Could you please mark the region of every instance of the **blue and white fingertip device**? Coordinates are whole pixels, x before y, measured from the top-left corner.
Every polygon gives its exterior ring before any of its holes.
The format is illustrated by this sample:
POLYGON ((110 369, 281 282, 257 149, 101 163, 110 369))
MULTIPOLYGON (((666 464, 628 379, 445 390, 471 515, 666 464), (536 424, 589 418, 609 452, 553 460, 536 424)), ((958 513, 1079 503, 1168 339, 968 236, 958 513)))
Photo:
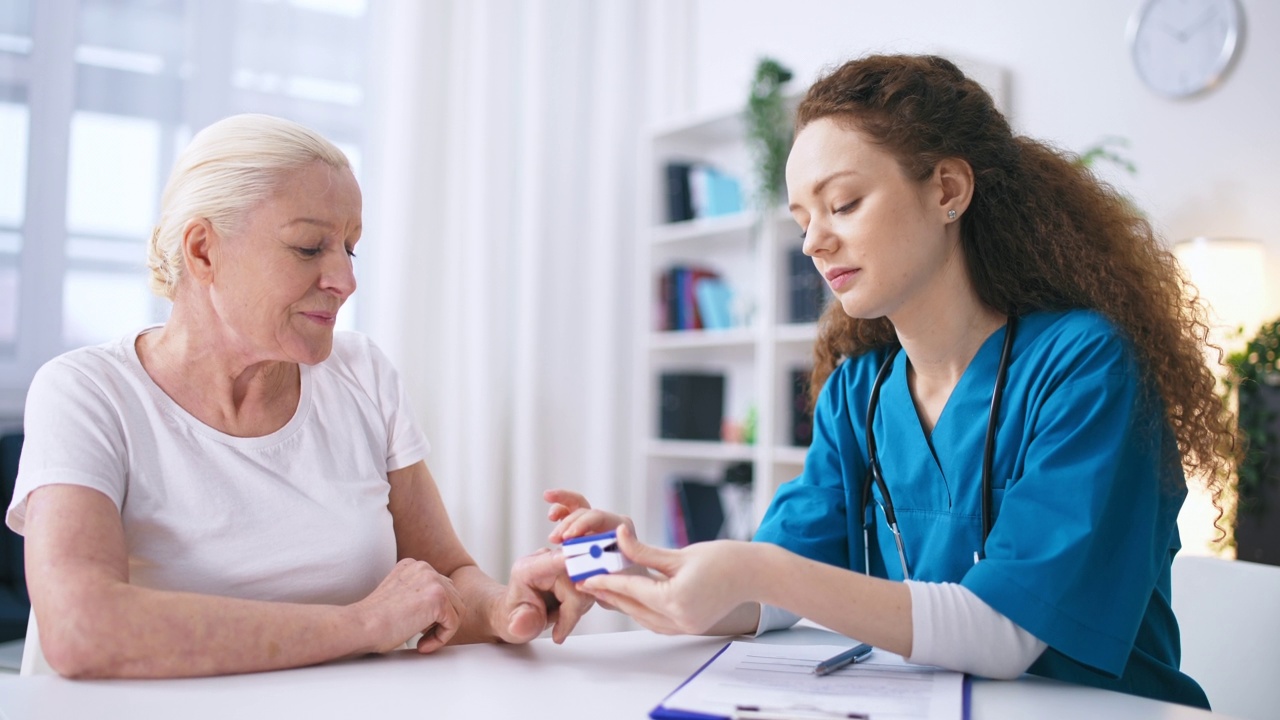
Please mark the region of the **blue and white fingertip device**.
POLYGON ((566 540, 562 543, 562 550, 565 560, 566 569, 572 582, 578 582, 594 575, 617 572, 631 565, 618 548, 616 531, 579 537, 566 540))

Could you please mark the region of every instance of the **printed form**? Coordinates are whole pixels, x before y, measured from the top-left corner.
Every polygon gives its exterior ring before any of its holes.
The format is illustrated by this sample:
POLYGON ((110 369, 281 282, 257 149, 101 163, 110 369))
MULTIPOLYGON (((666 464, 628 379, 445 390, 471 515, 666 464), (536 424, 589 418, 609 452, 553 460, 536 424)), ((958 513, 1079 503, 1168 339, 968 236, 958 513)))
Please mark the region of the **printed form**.
POLYGON ((734 641, 689 681, 662 701, 661 710, 701 713, 721 717, 733 717, 746 708, 758 708, 776 713, 788 711, 831 715, 835 717, 866 717, 875 720, 960 720, 964 715, 964 674, 906 663, 901 656, 876 648, 867 659, 821 677, 812 673, 815 664, 848 648, 835 645, 779 645, 734 641))

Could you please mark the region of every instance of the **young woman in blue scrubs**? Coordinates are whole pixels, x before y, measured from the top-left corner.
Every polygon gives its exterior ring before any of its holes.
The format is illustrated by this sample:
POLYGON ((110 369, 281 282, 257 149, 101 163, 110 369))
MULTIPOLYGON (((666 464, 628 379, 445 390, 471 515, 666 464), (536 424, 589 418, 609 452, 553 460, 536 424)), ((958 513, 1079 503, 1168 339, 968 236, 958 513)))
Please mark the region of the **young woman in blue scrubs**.
MULTIPOLYGON (((1186 493, 1184 468, 1206 477, 1218 492, 1236 445, 1203 353, 1206 329, 1198 302, 1188 299, 1178 265, 1133 206, 1070 159, 1042 144, 1014 134, 985 91, 944 58, 882 55, 849 62, 815 83, 800 106, 786 175, 791 212, 804 233, 804 249, 835 293, 816 344, 814 438, 801 476, 780 488, 752 543, 717 541, 674 551, 643 545, 624 521, 619 540, 625 555, 662 574, 595 576, 580 586, 655 631, 673 633, 739 633, 784 627, 800 616, 917 661, 993 677, 1035 674, 1203 707, 1208 702, 1196 682, 1179 671, 1179 631, 1170 606, 1170 564, 1180 545, 1175 519, 1186 493)), ((553 540, 617 526, 622 517, 592 509, 575 493, 551 491, 553 540)))

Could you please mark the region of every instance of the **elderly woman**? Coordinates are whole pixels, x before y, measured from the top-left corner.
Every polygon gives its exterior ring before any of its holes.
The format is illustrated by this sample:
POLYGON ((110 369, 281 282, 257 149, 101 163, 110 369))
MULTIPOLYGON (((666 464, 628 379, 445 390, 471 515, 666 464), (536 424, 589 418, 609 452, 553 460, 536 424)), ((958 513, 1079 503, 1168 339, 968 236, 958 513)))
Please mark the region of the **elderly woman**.
POLYGON ((25 417, 26 442, 7 524, 26 538, 28 584, 33 607, 22 672, 55 672, 72 677, 157 677, 266 671, 399 648, 420 634, 415 648, 425 654, 451 642, 527 642, 554 622, 554 638, 562 641, 591 602, 569 585, 558 555, 538 552, 518 562, 506 587, 481 572, 458 540, 424 459, 430 446, 413 419, 401 380, 387 359, 365 336, 334 330, 336 313, 356 288, 352 262, 361 232, 361 194, 346 157, 331 143, 295 123, 263 115, 240 115, 218 122, 197 135, 178 162, 163 196, 161 217, 149 247, 153 289, 174 303, 169 321, 101 346, 75 350, 46 363, 31 383, 25 417))

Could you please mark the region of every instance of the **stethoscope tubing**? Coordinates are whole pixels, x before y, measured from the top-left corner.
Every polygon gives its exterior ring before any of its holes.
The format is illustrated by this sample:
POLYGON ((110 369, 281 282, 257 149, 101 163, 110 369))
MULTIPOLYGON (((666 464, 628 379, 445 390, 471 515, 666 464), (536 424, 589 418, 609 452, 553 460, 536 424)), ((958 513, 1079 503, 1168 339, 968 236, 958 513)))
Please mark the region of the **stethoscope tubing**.
MULTIPOLYGON (((873 425, 875 413, 878 408, 881 388, 889 375, 900 346, 895 344, 888 352, 877 373, 868 401, 865 427, 869 482, 864 482, 860 512, 863 522, 864 548, 864 571, 870 574, 870 554, 869 529, 874 523, 874 512, 869 518, 867 513, 872 501, 871 487, 873 483, 881 492, 880 506, 893 536, 903 572, 903 580, 910 579, 909 567, 891 496, 880 467, 873 425)), ((982 497, 981 501, 982 543, 975 555, 975 562, 985 556, 985 544, 993 525, 992 480, 995 443, 999 412, 1017 325, 1017 316, 1010 314, 1007 320, 1004 340, 995 380, 985 437, 982 470, 982 497)))
POLYGON ((1009 364, 1013 341, 1017 326, 1017 317, 1011 314, 1007 318, 1006 332, 998 365, 989 414, 984 447, 982 478, 983 491, 981 504, 982 542, 978 550, 978 560, 985 556, 985 545, 993 525, 993 484, 992 480, 994 451, 999 412, 1009 364))

